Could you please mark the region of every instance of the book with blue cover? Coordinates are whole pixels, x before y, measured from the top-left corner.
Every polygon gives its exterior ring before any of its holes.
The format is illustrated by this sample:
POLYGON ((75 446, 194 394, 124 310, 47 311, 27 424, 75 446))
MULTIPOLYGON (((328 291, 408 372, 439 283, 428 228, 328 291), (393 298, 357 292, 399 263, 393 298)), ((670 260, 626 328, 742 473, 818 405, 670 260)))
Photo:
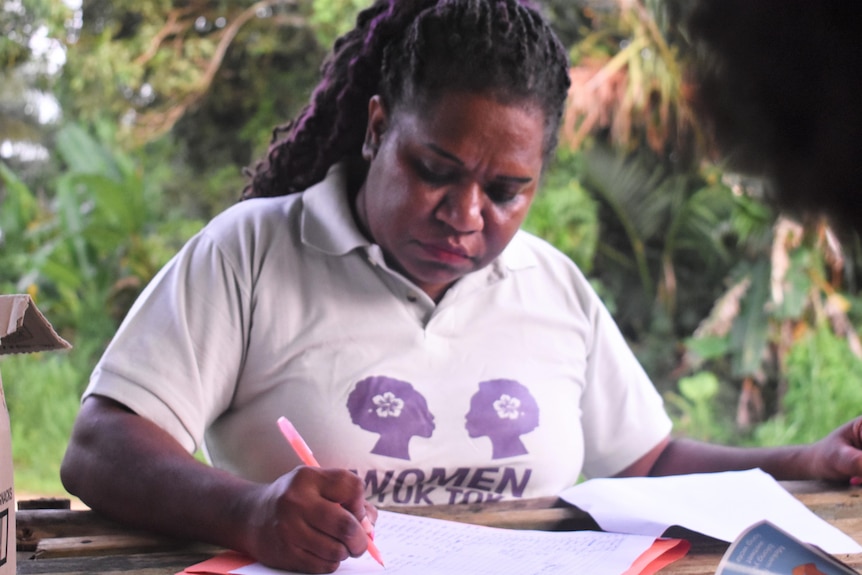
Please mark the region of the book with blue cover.
POLYGON ((753 525, 742 533, 731 545, 725 553, 715 575, 858 575, 857 571, 813 545, 805 543, 768 521, 764 520, 753 525))

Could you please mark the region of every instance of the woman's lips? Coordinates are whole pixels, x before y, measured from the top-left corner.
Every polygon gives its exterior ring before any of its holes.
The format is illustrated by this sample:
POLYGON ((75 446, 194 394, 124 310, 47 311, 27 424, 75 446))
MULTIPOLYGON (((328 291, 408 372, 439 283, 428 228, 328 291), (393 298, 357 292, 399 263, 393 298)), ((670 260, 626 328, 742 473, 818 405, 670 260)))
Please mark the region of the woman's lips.
POLYGON ((446 262, 463 262, 470 259, 468 251, 460 246, 454 246, 447 244, 420 243, 422 249, 434 259, 446 262))

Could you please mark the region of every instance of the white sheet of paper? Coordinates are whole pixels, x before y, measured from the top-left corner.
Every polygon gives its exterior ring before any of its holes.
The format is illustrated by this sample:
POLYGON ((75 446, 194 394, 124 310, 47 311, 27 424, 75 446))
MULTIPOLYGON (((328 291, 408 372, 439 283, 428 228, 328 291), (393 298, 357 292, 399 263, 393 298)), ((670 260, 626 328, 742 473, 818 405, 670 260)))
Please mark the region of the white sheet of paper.
MULTIPOLYGON (((450 575, 454 573, 469 573, 473 575, 523 575, 527 573, 557 574, 588 573, 592 575, 619 575, 627 570, 636 559, 654 543, 656 537, 615 534, 589 531, 553 532, 501 529, 381 511, 375 529, 375 541, 385 561, 385 569, 375 562, 367 553, 361 557, 344 561, 335 573, 344 574, 375 573, 421 575, 450 575)), ((272 575, 288 573, 255 563, 230 572, 239 575, 272 575)))
POLYGON ((860 553, 862 548, 856 541, 815 514, 786 490, 772 477, 759 469, 741 471, 661 477, 592 479, 563 491, 561 498, 589 513, 605 531, 660 536, 669 526, 680 526, 730 543, 746 528, 758 521, 767 519, 803 541, 817 545, 829 553, 860 553))

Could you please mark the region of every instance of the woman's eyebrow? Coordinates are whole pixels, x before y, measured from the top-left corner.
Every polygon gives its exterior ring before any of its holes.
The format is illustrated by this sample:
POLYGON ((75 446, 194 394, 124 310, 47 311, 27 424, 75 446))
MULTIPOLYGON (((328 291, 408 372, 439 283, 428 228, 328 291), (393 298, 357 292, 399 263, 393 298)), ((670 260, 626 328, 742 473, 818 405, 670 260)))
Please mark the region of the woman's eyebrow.
POLYGON ((501 175, 494 178, 495 181, 503 181, 522 184, 525 184, 533 181, 533 178, 528 176, 521 177, 519 176, 511 176, 501 175))
MULTIPOLYGON (((441 148, 433 143, 429 142, 424 144, 424 146, 436 154, 446 158, 460 166, 464 166, 463 160, 441 148)), ((519 177, 521 176, 513 176, 501 175, 495 177, 494 180, 511 182, 515 183, 524 184, 531 182, 533 178, 529 176, 519 177)))
POLYGON ((448 159, 462 166, 465 165, 461 159, 433 143, 428 142, 423 145, 435 153, 448 159))

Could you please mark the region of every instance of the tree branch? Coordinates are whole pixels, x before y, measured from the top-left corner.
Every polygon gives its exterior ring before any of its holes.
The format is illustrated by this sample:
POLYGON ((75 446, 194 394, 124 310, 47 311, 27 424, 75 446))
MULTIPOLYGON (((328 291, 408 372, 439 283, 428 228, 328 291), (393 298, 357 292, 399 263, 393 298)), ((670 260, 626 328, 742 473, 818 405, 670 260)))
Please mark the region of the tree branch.
MULTIPOLYGON (((177 104, 161 112, 151 112, 143 115, 137 124, 144 130, 143 139, 150 139, 166 132, 180 119, 185 112, 203 98, 211 86, 222 64, 228 49, 242 27, 262 10, 266 10, 280 4, 295 4, 295 0, 260 0, 244 10, 227 26, 223 30, 213 55, 209 60, 200 79, 196 83, 195 87, 177 104)), ((288 21, 297 26, 302 26, 308 23, 300 16, 294 16, 288 21)), ((167 38, 166 33, 160 42, 167 38)), ((169 26, 167 23, 163 31, 169 26)))
POLYGON ((169 12, 167 19, 164 25, 159 31, 151 40, 146 50, 133 61, 134 65, 143 65, 150 61, 157 53, 163 42, 168 38, 182 32, 188 28, 188 24, 181 22, 181 19, 191 13, 191 6, 183 9, 174 9, 169 12))

